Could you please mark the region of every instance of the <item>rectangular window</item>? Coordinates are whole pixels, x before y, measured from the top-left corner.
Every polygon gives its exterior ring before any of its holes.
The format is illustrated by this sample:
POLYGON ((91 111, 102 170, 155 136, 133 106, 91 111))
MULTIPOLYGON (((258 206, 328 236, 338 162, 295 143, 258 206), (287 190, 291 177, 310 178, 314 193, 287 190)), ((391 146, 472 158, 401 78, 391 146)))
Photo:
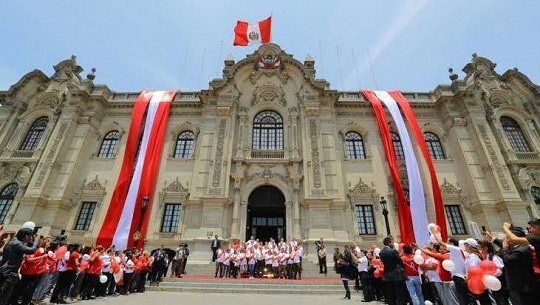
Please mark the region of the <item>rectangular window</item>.
POLYGON ((78 215, 74 230, 88 230, 94 213, 95 208, 97 204, 96 202, 82 202, 82 205, 78 215))
POLYGON ((361 235, 376 235, 376 231, 375 222, 373 211, 373 205, 356 205, 355 211, 359 233, 361 235))
POLYGON ((466 227, 461 213, 459 205, 445 205, 445 208, 446 216, 448 220, 451 230, 452 235, 466 235, 467 233, 466 227))
POLYGON ((161 227, 161 233, 174 233, 178 232, 178 227, 180 222, 181 210, 181 204, 165 204, 165 210, 163 216, 161 227))

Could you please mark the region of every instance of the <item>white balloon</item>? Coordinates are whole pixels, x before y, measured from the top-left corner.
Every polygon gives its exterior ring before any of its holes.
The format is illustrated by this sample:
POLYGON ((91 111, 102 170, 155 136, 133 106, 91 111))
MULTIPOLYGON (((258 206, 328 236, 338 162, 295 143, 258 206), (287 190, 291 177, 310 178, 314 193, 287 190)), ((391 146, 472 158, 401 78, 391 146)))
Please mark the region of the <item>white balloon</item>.
POLYGON ((100 283, 102 283, 102 284, 107 282, 108 279, 106 275, 101 275, 99 279, 100 283))
POLYGON ((425 300, 425 305, 433 305, 433 303, 431 301, 427 300, 425 300))
POLYGON ((415 252, 415 256, 421 256, 422 255, 422 251, 419 249, 418 248, 415 252))
POLYGON ((379 256, 381 249, 379 248, 375 248, 374 250, 374 254, 377 256, 379 256))
POLYGON ((399 251, 399 244, 397 243, 393 243, 393 247, 394 249, 399 251))
POLYGON ((483 282, 486 287, 487 288, 493 291, 497 291, 501 289, 501 282, 495 276, 491 275, 484 275, 483 280, 483 282))
POLYGON ((424 258, 420 255, 415 255, 413 259, 416 264, 421 265, 424 263, 424 258))
POLYGON ((454 262, 448 259, 447 259, 442 262, 442 264, 443 268, 448 271, 451 272, 454 270, 455 266, 454 262))

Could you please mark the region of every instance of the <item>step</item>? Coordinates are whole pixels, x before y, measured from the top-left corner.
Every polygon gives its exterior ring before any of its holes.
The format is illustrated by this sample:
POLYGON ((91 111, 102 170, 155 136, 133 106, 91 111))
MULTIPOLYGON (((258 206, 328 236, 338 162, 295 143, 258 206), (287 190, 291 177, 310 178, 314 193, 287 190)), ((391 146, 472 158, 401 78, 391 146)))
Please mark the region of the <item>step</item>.
POLYGON ((195 276, 191 275, 184 279, 166 278, 157 286, 153 286, 147 285, 147 289, 151 291, 186 292, 209 293, 246 293, 269 294, 305 294, 328 295, 339 295, 343 293, 343 287, 341 281, 337 278, 307 278, 300 280, 266 279, 216 279, 212 277, 195 276))

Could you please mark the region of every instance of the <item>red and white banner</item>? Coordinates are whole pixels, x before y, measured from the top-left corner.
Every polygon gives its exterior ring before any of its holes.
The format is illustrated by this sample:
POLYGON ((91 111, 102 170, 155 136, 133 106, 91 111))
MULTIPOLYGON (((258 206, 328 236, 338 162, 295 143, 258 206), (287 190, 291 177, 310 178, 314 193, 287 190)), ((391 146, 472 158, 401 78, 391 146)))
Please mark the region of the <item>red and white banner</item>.
MULTIPOLYGON (((175 91, 158 91, 156 92, 142 92, 136 100, 134 108, 121 171, 103 224, 98 236, 97 243, 106 246, 115 245, 117 250, 124 250, 134 245, 134 237, 144 241, 148 224, 149 214, 141 214, 143 198, 148 195, 148 205, 145 209, 150 209, 163 146, 163 142, 170 109, 170 104, 175 95, 175 91), (140 138, 139 156, 136 155, 140 138), (144 120, 144 127, 141 138, 141 127, 144 120)), ((138 246, 142 247, 143 243, 139 242, 138 246)))
POLYGON ((263 44, 271 42, 271 16, 266 19, 254 24, 250 24, 246 22, 242 21, 238 21, 234 29, 235 36, 233 46, 246 46, 254 44, 263 44))
POLYGON ((402 242, 409 242, 411 238, 409 228, 414 230, 414 239, 419 245, 427 244, 429 240, 428 221, 424 187, 420 168, 411 136, 405 122, 409 125, 413 135, 422 152, 430 173, 437 223, 441 228, 441 232, 444 240, 447 236, 447 231, 443 203, 434 167, 422 133, 410 104, 399 91, 388 92, 384 91, 373 91, 363 90, 361 92, 373 106, 385 148, 386 154, 397 196, 401 236, 402 242), (403 148, 409 184, 410 206, 404 205, 401 196, 403 192, 393 149, 390 138, 389 130, 381 103, 385 104, 396 124, 403 148), (408 229, 403 227, 403 223, 410 224, 408 229), (403 213, 402 208, 408 210, 403 213))
POLYGON ((400 235, 401 242, 408 243, 416 242, 413 230, 411 214, 402 186, 396 157, 388 125, 383 107, 381 102, 373 91, 363 90, 361 92, 371 104, 373 108, 380 133, 384 149, 387 162, 395 190, 394 192, 397 200, 397 208, 399 221, 400 235))

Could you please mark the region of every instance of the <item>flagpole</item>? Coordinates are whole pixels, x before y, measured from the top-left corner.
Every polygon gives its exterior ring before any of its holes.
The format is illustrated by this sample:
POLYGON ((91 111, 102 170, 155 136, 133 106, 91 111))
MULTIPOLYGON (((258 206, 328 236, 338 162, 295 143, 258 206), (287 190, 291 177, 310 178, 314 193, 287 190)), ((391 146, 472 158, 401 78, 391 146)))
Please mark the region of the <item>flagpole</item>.
POLYGON ((201 83, 204 69, 205 59, 205 54, 206 48, 203 48, 202 57, 201 69, 198 81, 197 82, 197 86, 198 84, 199 88, 203 88, 202 87, 201 83))
POLYGON ((322 43, 319 39, 319 51, 320 55, 321 67, 320 75, 324 75, 324 65, 322 49, 322 43))
POLYGON ((218 66, 216 70, 218 74, 217 76, 218 78, 222 76, 220 75, 219 74, 220 68, 222 64, 222 60, 223 44, 223 40, 221 40, 220 52, 219 55, 218 66))
POLYGON ((339 71, 341 83, 341 90, 344 91, 344 86, 343 79, 342 68, 341 64, 340 51, 339 46, 336 46, 337 51, 337 55, 339 71))
POLYGON ((179 88, 181 89, 182 87, 183 77, 184 79, 185 73, 187 60, 188 54, 188 50, 186 47, 184 58, 182 65, 181 71, 180 80, 179 88))
POLYGON ((372 61, 370 55, 369 49, 367 49, 367 55, 369 63, 369 65, 372 75, 373 80, 376 90, 378 90, 378 86, 376 77, 375 72, 373 68, 372 61))
POLYGON ((354 53, 354 49, 352 47, 351 49, 351 55, 353 62, 353 64, 355 68, 356 81, 359 85, 359 87, 361 87, 360 83, 359 72, 358 74, 358 69, 354 53))

